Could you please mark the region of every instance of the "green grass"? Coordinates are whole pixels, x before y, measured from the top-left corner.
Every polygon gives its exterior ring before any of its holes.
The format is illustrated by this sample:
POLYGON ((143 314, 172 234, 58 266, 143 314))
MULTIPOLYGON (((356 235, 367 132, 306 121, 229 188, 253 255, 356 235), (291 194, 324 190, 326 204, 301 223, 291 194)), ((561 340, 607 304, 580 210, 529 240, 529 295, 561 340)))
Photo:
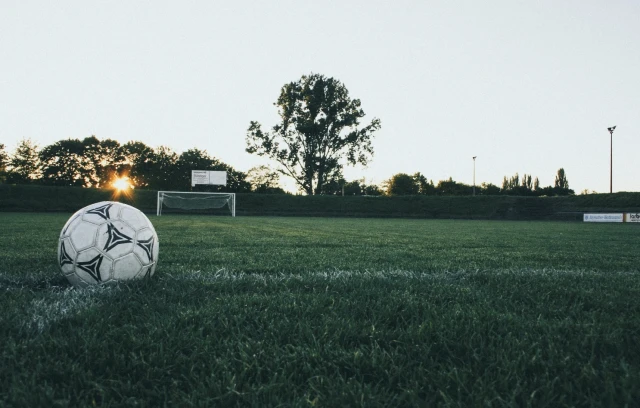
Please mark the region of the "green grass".
POLYGON ((57 235, 70 214, 0 214, 0 406, 402 406, 637 406, 640 398, 640 229, 637 225, 534 222, 362 219, 165 216, 152 219, 160 240, 160 261, 153 280, 85 290, 73 290, 59 274, 56 262, 57 235))

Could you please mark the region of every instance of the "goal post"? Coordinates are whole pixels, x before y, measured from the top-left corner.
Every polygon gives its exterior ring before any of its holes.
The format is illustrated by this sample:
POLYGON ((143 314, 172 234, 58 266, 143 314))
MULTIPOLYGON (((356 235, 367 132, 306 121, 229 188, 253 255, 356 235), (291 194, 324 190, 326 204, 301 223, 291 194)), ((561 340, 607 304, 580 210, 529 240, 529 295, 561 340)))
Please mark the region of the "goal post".
POLYGON ((236 207, 235 193, 198 192, 162 191, 158 191, 157 200, 157 216, 161 216, 163 208, 177 209, 181 210, 190 211, 221 209, 226 206, 229 209, 231 216, 235 217, 236 213, 235 211, 236 207))

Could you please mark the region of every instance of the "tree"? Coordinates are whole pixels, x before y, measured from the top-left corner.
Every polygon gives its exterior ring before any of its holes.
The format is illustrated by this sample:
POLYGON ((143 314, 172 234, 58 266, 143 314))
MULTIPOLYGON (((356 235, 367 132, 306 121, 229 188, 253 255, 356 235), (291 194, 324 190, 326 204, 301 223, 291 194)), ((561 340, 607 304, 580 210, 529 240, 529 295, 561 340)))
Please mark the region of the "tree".
POLYGON ((5 146, 4 144, 0 144, 0 183, 4 182, 6 178, 6 168, 8 164, 9 159, 8 155, 5 150, 5 146))
POLYGON ((525 173, 523 176, 522 183, 522 187, 530 192, 533 190, 533 185, 532 176, 525 173))
POLYGON ((85 186, 86 183, 91 186, 91 169, 87 168, 83 162, 84 147, 81 141, 77 139, 69 139, 59 141, 42 149, 40 153, 40 158, 42 169, 42 179, 44 184, 52 185, 73 186, 85 186))
POLYGON ((516 174, 509 179, 506 175, 503 179, 501 194, 520 196, 528 196, 533 194, 534 188, 535 185, 539 185, 538 179, 536 178, 534 183, 533 177, 525 173, 521 179, 518 173, 514 173, 516 174))
POLYGON ((154 149, 153 154, 147 168, 150 172, 147 175, 149 182, 149 187, 158 190, 174 190, 179 189, 179 186, 183 185, 184 181, 179 178, 176 171, 179 155, 168 146, 160 146, 154 149))
POLYGON ((101 141, 93 135, 82 140, 76 139, 61 140, 42 149, 40 153, 40 158, 43 175, 43 183, 51 185, 62 185, 92 187, 105 187, 117 176, 124 172, 127 164, 123 149, 117 141, 109 139, 101 141))
POLYGON ((414 180, 418 187, 418 194, 424 195, 428 195, 435 194, 435 187, 433 181, 429 181, 426 177, 419 172, 417 172, 412 176, 414 180))
POLYGON ((362 180, 357 180, 347 181, 340 175, 339 177, 328 180, 325 184, 323 188, 322 194, 331 195, 343 195, 347 196, 362 195, 364 194, 364 185, 362 180))
POLYGON ((355 180, 348 182, 344 183, 343 187, 343 191, 345 196, 352 196, 356 195, 358 196, 363 195, 363 187, 362 180, 355 180))
POLYGON ((247 152, 268 157, 280 164, 279 172, 293 178, 302 191, 309 195, 322 193, 324 185, 341 171, 344 161, 352 165, 359 164, 366 165, 373 155, 372 139, 374 134, 380 127, 380 119, 374 118, 368 126, 360 127, 360 120, 365 116, 360 100, 350 98, 347 88, 339 80, 318 74, 311 74, 283 86, 276 104, 281 122, 273 127, 271 132, 264 132, 257 121, 251 121, 246 138, 247 152))
POLYGON ((484 195, 499 195, 501 191, 499 187, 491 183, 489 183, 483 182, 480 187, 480 191, 479 194, 484 195))
POLYGON ((383 183, 386 191, 386 194, 391 196, 402 195, 416 195, 419 191, 419 187, 412 176, 408 174, 404 173, 399 173, 394 175, 388 180, 383 183))
POLYGON ((262 165, 251 168, 247 173, 247 181, 251 184, 251 188, 253 192, 265 194, 285 194, 286 192, 280 187, 279 174, 278 172, 265 165, 262 165))
POLYGON ((9 160, 8 167, 7 182, 16 184, 31 183, 40 179, 41 175, 41 169, 39 155, 39 146, 29 139, 22 139, 19 143, 14 153, 9 160))
POLYGON ((557 172, 555 179, 553 190, 553 195, 572 195, 576 193, 569 188, 569 183, 563 168, 560 168, 557 172))
POLYGON ((107 139, 100 141, 94 136, 90 136, 81 141, 84 148, 83 161, 88 170, 88 178, 85 182, 85 186, 90 187, 106 187, 116 178, 120 176, 128 176, 129 170, 123 148, 118 141, 107 139))
POLYGON ((370 185, 364 185, 363 192, 364 195, 373 196, 379 196, 383 195, 383 191, 376 185, 372 184, 370 185))
POLYGON ((437 193, 441 195, 472 195, 472 186, 461 183, 455 182, 451 177, 447 180, 443 180, 439 181, 436 187, 437 193))
POLYGON ((569 183, 566 177, 566 176, 565 172, 563 168, 560 168, 557 172, 555 179, 554 187, 556 188, 563 189, 569 189, 569 183))
MULTIPOLYGON (((320 191, 315 193, 327 195, 341 195, 343 186, 345 185, 346 181, 342 173, 341 169, 337 169, 327 177, 320 191)), ((301 191, 305 192, 304 190, 301 191)))
POLYGON ((517 189, 520 185, 520 181, 519 174, 515 172, 515 175, 510 178, 507 178, 507 176, 504 176, 502 184, 502 190, 505 192, 509 192, 517 189))
POLYGON ((124 158, 124 164, 122 167, 122 173, 128 176, 131 181, 136 187, 143 188, 148 187, 152 177, 153 169, 154 153, 153 149, 142 142, 136 141, 130 141, 120 147, 124 158))

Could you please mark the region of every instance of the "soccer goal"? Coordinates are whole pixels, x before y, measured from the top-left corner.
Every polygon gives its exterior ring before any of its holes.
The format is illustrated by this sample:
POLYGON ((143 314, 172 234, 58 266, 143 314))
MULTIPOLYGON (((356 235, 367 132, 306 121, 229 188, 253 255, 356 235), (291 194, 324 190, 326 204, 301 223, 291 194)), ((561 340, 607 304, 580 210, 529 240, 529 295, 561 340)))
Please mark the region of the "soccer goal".
POLYGON ((192 192, 162 191, 158 191, 157 202, 157 217, 162 214, 163 208, 170 209, 181 210, 178 212, 203 212, 209 210, 224 209, 222 208, 227 207, 231 215, 235 218, 235 193, 192 192))

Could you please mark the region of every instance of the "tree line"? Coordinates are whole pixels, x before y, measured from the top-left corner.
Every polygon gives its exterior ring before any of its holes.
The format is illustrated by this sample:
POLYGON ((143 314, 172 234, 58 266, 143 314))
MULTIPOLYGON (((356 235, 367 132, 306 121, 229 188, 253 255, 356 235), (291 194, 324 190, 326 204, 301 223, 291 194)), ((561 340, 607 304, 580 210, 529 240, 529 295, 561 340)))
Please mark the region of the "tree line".
POLYGON ((362 180, 346 181, 343 175, 343 165, 366 165, 373 157, 374 152, 372 142, 374 135, 381 127, 381 121, 376 118, 361 126, 365 114, 358 99, 352 99, 346 87, 337 79, 313 73, 283 86, 275 103, 281 120, 269 130, 263 130, 260 123, 251 120, 246 135, 246 152, 268 158, 277 163, 278 167, 274 170, 267 166, 256 167, 245 173, 209 155, 206 151, 194 148, 179 154, 164 145, 154 149, 137 140, 123 144, 111 139, 100 140, 93 136, 81 140, 73 139, 62 140, 41 149, 28 139, 22 141, 11 156, 0 143, 0 182, 105 188, 117 177, 128 177, 135 187, 159 190, 191 190, 191 170, 227 170, 228 185, 224 186, 195 186, 196 190, 269 193, 286 193, 279 185, 279 175, 285 175, 295 181, 299 191, 309 195, 317 194, 334 195, 494 195, 498 194, 521 195, 563 195, 572 194, 563 168, 559 169, 554 186, 540 188, 538 179, 532 180, 531 175, 505 177, 501 188, 490 183, 472 186, 449 179, 435 184, 420 173, 412 174, 398 173, 379 186, 366 183, 362 180))
MULTIPOLYGON (((228 186, 195 186, 195 191, 224 191, 245 193, 252 192, 258 193, 287 194, 280 186, 280 173, 267 166, 257 166, 246 172, 239 171, 202 150, 193 148, 179 154, 166 146, 152 148, 139 141, 133 141, 123 144, 111 139, 100 140, 93 135, 84 139, 66 139, 41 148, 30 139, 21 140, 12 155, 7 152, 4 145, 0 144, 0 183, 108 188, 117 177, 127 177, 136 188, 159 190, 191 190, 191 170, 219 170, 227 172, 228 186)), ((364 179, 347 181, 338 170, 313 193, 327 195, 366 195, 370 196, 429 195, 473 195, 473 186, 455 181, 451 178, 434 183, 419 172, 413 174, 399 173, 384 181, 380 186, 366 183, 364 179)), ((557 172, 553 186, 541 187, 538 178, 527 174, 520 177, 518 173, 510 177, 505 176, 501 187, 484 182, 474 187, 476 195, 550 196, 575 194, 570 188, 564 169, 560 168, 557 172)))
POLYGON ((139 141, 133 141, 123 144, 111 139, 100 140, 93 135, 84 139, 66 139, 41 148, 30 139, 21 140, 13 153, 8 155, 4 145, 0 144, 0 182, 12 184, 29 184, 107 188, 117 178, 126 177, 135 188, 159 190, 176 190, 187 191, 191 189, 191 170, 218 170, 227 172, 227 186, 195 186, 196 190, 243 192, 285 193, 277 184, 277 173, 260 167, 252 169, 246 173, 235 169, 231 166, 211 156, 204 150, 193 148, 179 154, 168 147, 164 146, 153 148, 139 141))
POLYGON ((396 174, 389 179, 383 182, 383 190, 386 195, 445 195, 449 196, 479 195, 503 195, 526 196, 550 196, 573 195, 574 191, 569 188, 569 183, 564 169, 560 168, 557 172, 553 186, 541 187, 538 178, 532 179, 532 175, 524 174, 521 179, 518 173, 510 177, 505 176, 501 188, 493 184, 484 182, 475 186, 455 181, 451 178, 439 181, 436 185, 432 180, 428 180, 424 175, 418 172, 412 175, 401 173, 396 174))

